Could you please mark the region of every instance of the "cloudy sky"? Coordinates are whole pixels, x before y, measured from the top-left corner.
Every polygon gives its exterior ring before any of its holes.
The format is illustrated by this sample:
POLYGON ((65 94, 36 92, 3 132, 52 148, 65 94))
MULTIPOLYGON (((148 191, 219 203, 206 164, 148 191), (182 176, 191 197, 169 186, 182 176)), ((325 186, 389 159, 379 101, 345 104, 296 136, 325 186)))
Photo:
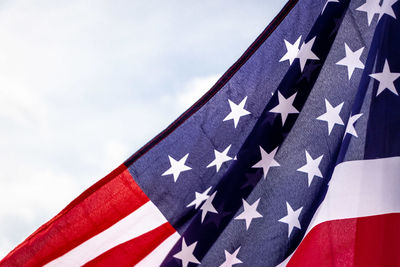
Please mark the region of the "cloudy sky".
POLYGON ((211 0, 130 1, 126 0, 104 1, 50 0, 28 1, 17 0, 0 2, 0 233, 0 259, 37 228, 55 215, 84 190, 111 171, 175 119, 202 95, 236 60, 281 9, 286 0, 219 1, 211 0))

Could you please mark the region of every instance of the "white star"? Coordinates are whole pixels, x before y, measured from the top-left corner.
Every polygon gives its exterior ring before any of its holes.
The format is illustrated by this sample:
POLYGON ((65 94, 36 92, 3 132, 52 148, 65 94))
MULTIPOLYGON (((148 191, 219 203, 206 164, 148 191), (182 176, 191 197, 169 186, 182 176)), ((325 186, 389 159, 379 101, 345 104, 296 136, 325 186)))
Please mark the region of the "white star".
POLYGON ((330 2, 335 2, 340 3, 339 0, 327 0, 327 1, 324 6, 321 13, 322 15, 324 11, 327 6, 330 2))
POLYGON ((234 121, 234 127, 236 128, 238 124, 241 117, 247 115, 251 114, 250 112, 244 109, 245 104, 247 99, 247 95, 238 105, 234 103, 230 100, 228 99, 229 104, 230 106, 231 112, 225 117, 223 121, 232 120, 234 121))
POLYGON ((394 82, 396 80, 400 77, 400 73, 395 73, 390 71, 390 67, 389 66, 388 61, 386 58, 383 70, 381 73, 376 73, 368 75, 379 81, 379 88, 378 88, 376 96, 378 96, 383 90, 387 89, 396 95, 398 95, 398 94, 395 87, 394 82))
POLYGON ((307 173, 308 177, 308 186, 310 186, 314 176, 317 176, 323 178, 322 174, 319 168, 319 165, 323 157, 323 155, 315 159, 313 159, 307 151, 308 150, 305 150, 306 156, 306 161, 307 161, 306 165, 305 165, 298 169, 296 170, 302 172, 307 173))
POLYGON ((218 172, 223 163, 229 161, 233 159, 227 155, 228 152, 231 146, 230 144, 223 152, 220 152, 214 149, 215 159, 206 167, 208 168, 214 166, 216 166, 216 171, 218 172))
POLYGON ((287 210, 288 214, 284 217, 279 220, 279 222, 285 223, 288 224, 288 238, 289 238, 294 227, 301 229, 300 221, 299 220, 299 216, 301 212, 303 207, 300 208, 295 211, 292 208, 289 204, 290 203, 286 202, 287 210))
POLYGON ((252 220, 256 218, 259 218, 264 217, 256 210, 260 200, 260 198, 259 198, 251 205, 250 205, 243 199, 242 199, 244 211, 235 218, 236 220, 243 219, 245 220, 246 224, 246 230, 248 229, 250 225, 252 220))
POLYGON ((191 168, 185 165, 185 163, 189 155, 189 153, 188 153, 178 161, 177 161, 173 158, 170 156, 168 156, 169 158, 170 163, 171 167, 161 175, 164 176, 172 174, 174 179, 174 182, 176 182, 181 172, 189 170, 191 170, 191 168))
POLYGON ((357 133, 355 129, 355 125, 354 125, 357 120, 364 114, 361 113, 359 114, 358 114, 351 116, 350 117, 348 121, 344 136, 348 133, 356 137, 358 137, 357 133))
POLYGON ((189 246, 187 246, 185 240, 183 236, 182 241, 182 246, 181 251, 174 255, 173 257, 181 260, 182 261, 182 265, 183 267, 187 267, 190 262, 197 264, 199 264, 201 263, 197 260, 193 254, 193 250, 194 251, 197 244, 197 241, 192 244, 189 246))
POLYGON ((364 49, 364 47, 361 48, 354 52, 350 49, 346 43, 345 44, 345 50, 346 56, 335 64, 339 65, 346 66, 348 71, 348 75, 349 81, 355 69, 355 68, 364 69, 364 64, 360 61, 360 57, 364 49))
POLYGON ((396 19, 396 15, 395 14, 392 6, 399 0, 384 0, 381 6, 379 14, 379 19, 377 20, 380 20, 384 14, 391 16, 396 19))
POLYGON ((299 58, 300 63, 301 71, 303 71, 307 60, 319 60, 319 58, 314 54, 312 50, 311 50, 313 45, 316 38, 316 36, 306 43, 305 41, 303 44, 302 44, 296 57, 297 58, 299 58))
POLYGON ((271 108, 270 112, 275 113, 281 113, 282 125, 283 126, 285 122, 288 115, 289 114, 295 114, 300 112, 293 106, 293 103, 297 93, 295 93, 291 96, 289 98, 285 98, 278 90, 278 98, 279 104, 272 109, 271 108))
POLYGON ((344 102, 343 102, 335 107, 332 106, 327 99, 325 99, 326 113, 323 114, 317 118, 317 120, 326 121, 328 124, 328 134, 329 136, 331 132, 334 127, 335 124, 342 125, 344 125, 344 123, 339 115, 343 106, 344 102))
POLYGON ((231 267, 236 264, 243 263, 240 259, 237 258, 237 255, 241 247, 240 247, 237 249, 231 254, 226 250, 224 250, 225 255, 225 259, 227 259, 219 266, 222 267, 231 267))
POLYGON ((202 210, 202 214, 201 221, 202 223, 204 220, 204 219, 208 212, 214 213, 218 213, 214 206, 213 206, 212 202, 214 199, 215 196, 217 192, 216 190, 205 202, 201 207, 200 210, 202 210))
POLYGON ((290 65, 292 64, 297 55, 299 51, 299 47, 302 36, 300 35, 294 44, 289 43, 288 41, 284 39, 284 41, 286 48, 287 52, 286 53, 279 61, 280 62, 284 61, 289 60, 290 65))
POLYGON ((185 207, 195 206, 195 210, 196 209, 201 205, 201 203, 209 198, 209 196, 208 194, 212 187, 211 186, 202 193, 195 192, 195 199, 189 204, 185 207))
POLYGON ((281 165, 274 159, 276 153, 278 149, 278 147, 275 148, 272 152, 268 153, 260 146, 261 160, 255 164, 252 168, 263 168, 263 175, 264 179, 265 179, 270 168, 271 167, 276 167, 281 165))
POLYGON ((380 6, 379 4, 380 0, 366 0, 366 3, 365 3, 356 9, 358 11, 362 11, 367 13, 368 25, 370 25, 372 21, 375 14, 379 14, 380 12, 380 6))

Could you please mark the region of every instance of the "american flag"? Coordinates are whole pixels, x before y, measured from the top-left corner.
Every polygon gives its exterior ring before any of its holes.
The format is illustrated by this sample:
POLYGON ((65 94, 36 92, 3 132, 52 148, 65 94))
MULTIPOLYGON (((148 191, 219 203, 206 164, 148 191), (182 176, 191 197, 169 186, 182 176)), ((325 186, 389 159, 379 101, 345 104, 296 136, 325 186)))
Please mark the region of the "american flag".
POLYGON ((117 169, 88 189, 51 220, 41 227, 1 261, 0 266, 196 266, 400 266, 400 81, 400 0, 290 0, 276 17, 242 56, 205 95, 166 129, 133 155, 117 169))

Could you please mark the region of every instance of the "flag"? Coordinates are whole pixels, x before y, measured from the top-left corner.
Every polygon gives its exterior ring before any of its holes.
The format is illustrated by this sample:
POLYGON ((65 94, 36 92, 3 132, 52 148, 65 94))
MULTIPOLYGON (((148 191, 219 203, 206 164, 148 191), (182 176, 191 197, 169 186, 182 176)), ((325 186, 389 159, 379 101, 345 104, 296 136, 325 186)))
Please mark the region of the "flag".
POLYGON ((197 265, 208 266, 400 266, 400 229, 400 126, 400 2, 396 0, 290 0, 276 17, 239 59, 205 95, 166 129, 143 147, 119 167, 87 190, 51 220, 42 226, 3 259, 0 266, 193 266, 197 265))

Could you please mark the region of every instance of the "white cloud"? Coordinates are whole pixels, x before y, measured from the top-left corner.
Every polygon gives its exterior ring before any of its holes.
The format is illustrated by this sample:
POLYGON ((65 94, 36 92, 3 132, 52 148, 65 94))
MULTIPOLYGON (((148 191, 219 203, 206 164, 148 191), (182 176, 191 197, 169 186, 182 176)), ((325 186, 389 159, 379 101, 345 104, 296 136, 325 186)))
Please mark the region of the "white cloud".
POLYGON ((111 140, 106 143, 106 144, 104 148, 104 164, 105 168, 109 170, 110 172, 118 166, 123 162, 130 156, 131 152, 127 150, 127 145, 117 140, 111 140))
POLYGON ((35 167, 15 166, 9 166, 14 168, 14 172, 0 170, 0 177, 8 179, 2 179, 0 189, 0 219, 0 258, 4 257, 6 253, 10 251, 12 247, 17 245, 16 241, 20 242, 28 236, 42 224, 60 211, 81 192, 74 178, 69 174, 49 169, 36 169, 35 167))
POLYGON ((179 104, 183 109, 187 109, 203 96, 218 80, 220 77, 220 75, 210 75, 203 77, 196 77, 187 82, 184 88, 181 93, 176 96, 179 104))
POLYGON ((34 124, 44 125, 46 123, 47 109, 45 102, 41 99, 40 94, 35 94, 28 89, 30 87, 16 80, 9 80, 4 77, 0 77, 0 118, 4 123, 4 120, 15 123, 27 126, 31 126, 34 124))
POLYGON ((12 249, 12 243, 8 238, 2 237, 4 238, 0 238, 0 258, 2 258, 7 255, 10 250, 11 247, 12 249))

